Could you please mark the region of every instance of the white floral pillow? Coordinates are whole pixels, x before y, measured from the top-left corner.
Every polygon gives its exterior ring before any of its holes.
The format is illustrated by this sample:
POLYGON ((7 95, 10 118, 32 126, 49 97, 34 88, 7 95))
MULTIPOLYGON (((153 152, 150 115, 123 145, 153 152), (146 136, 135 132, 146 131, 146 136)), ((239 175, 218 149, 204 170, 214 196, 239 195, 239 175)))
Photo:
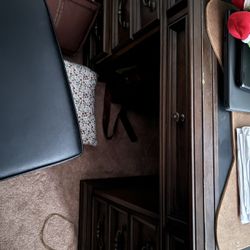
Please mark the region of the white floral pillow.
POLYGON ((97 76, 95 72, 86 67, 82 65, 77 64, 64 60, 65 66, 73 97, 76 109, 82 140, 83 144, 93 145, 93 146, 97 145, 96 129, 95 108, 95 89, 97 81, 97 76))

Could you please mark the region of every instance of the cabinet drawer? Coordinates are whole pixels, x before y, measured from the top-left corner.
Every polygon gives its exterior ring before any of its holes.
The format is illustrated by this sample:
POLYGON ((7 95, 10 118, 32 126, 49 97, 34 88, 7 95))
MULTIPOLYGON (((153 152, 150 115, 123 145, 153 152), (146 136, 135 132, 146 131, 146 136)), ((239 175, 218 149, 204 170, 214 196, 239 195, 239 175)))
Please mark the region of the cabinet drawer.
POLYGON ((159 249, 158 240, 158 228, 155 223, 151 222, 136 216, 131 216, 131 246, 130 250, 157 250, 159 249))
POLYGON ((107 214, 108 216, 107 209, 107 203, 104 201, 98 198, 94 198, 93 201, 92 223, 92 238, 91 243, 92 241, 92 245, 91 249, 94 250, 108 250, 107 242, 108 236, 108 219, 107 214))
POLYGON ((137 10, 138 8, 137 15, 137 25, 136 32, 144 30, 145 28, 153 25, 159 23, 159 0, 137 0, 137 10))
POLYGON ((114 206, 110 206, 109 209, 109 249, 116 250, 129 250, 128 245, 128 213, 114 206))

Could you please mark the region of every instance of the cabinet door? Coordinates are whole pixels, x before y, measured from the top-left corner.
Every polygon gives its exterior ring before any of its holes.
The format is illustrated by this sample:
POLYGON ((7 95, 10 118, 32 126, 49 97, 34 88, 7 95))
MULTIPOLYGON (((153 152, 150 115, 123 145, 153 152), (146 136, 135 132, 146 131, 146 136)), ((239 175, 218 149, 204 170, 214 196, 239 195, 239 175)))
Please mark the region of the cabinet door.
POLYGON ((179 238, 175 235, 173 235, 175 234, 171 235, 169 245, 170 243, 170 248, 168 249, 179 250, 184 250, 188 249, 186 244, 184 240, 182 239, 184 238, 179 238))
POLYGON ((111 5, 110 0, 94 0, 99 3, 101 7, 97 16, 95 24, 90 36, 90 51, 87 53, 90 53, 91 59, 95 62, 109 54, 110 54, 111 48, 111 18, 110 14, 111 10, 111 5))
POLYGON ((131 234, 130 238, 131 238, 130 242, 131 246, 130 247, 131 250, 157 250, 159 249, 158 242, 158 227, 153 223, 142 218, 135 216, 131 216, 131 234))
POLYGON ((191 202, 190 195, 191 191, 190 156, 191 155, 190 148, 190 138, 191 134, 190 129, 190 125, 191 121, 190 116, 190 94, 189 65, 189 58, 188 51, 189 45, 187 16, 184 16, 169 24, 168 29, 168 72, 169 76, 168 80, 169 92, 168 100, 169 112, 169 122, 167 128, 168 132, 166 177, 167 181, 166 199, 167 207, 167 228, 172 248, 168 249, 180 249, 180 242, 185 242, 184 245, 188 246, 188 239, 189 217, 191 202), (177 241, 174 239, 180 239, 177 241))
POLYGON ((130 31, 132 14, 131 16, 131 4, 130 0, 113 0, 112 5, 112 25, 113 23, 112 30, 112 49, 117 48, 115 47, 120 47, 125 44, 130 40, 131 33, 130 31))
POLYGON ((136 9, 135 18, 136 16, 135 32, 149 31, 147 30, 151 28, 159 24, 159 9, 160 1, 158 0, 136 0, 136 9))
POLYGON ((168 0, 168 9, 176 9, 175 12, 177 9, 181 9, 183 6, 187 6, 188 2, 188 0, 168 0))
POLYGON ((107 219, 108 214, 107 207, 107 203, 104 201, 98 198, 94 198, 93 200, 92 225, 92 241, 91 239, 92 244, 91 249, 94 250, 108 250, 108 246, 107 242, 108 238, 108 217, 107 219))
POLYGON ((128 213, 116 207, 111 205, 109 208, 109 249, 112 250, 129 250, 128 245, 128 213))

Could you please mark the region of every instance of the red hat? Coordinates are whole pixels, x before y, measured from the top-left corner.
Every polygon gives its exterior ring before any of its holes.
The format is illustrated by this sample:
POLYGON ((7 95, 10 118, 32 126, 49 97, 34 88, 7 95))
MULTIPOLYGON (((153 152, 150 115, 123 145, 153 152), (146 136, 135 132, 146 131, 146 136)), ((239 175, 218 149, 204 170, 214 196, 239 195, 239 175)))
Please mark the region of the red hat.
POLYGON ((249 42, 248 39, 250 34, 250 12, 246 11, 239 11, 230 15, 229 19, 228 20, 228 29, 230 34, 234 37, 238 39, 244 40, 248 40, 243 42, 249 42))
POLYGON ((244 9, 244 4, 245 0, 232 0, 231 3, 236 6, 236 7, 240 9, 244 9))
POLYGON ((242 10, 243 8, 244 10, 244 4, 245 0, 233 0, 230 2, 238 8, 242 10))

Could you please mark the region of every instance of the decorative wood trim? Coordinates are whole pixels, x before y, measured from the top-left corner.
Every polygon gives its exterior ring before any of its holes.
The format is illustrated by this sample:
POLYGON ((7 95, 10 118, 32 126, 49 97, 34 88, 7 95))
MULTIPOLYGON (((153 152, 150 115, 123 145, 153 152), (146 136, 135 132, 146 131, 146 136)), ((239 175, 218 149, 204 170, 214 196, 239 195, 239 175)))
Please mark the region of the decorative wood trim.
POLYGON ((104 29, 103 32, 103 49, 104 53, 109 54, 111 53, 111 32, 110 28, 112 23, 112 15, 110 15, 112 9, 111 6, 111 0, 104 0, 104 4, 103 8, 104 13, 103 14, 104 19, 103 24, 104 29))
MULTIPOLYGON (((192 164, 190 173, 192 182, 191 189, 191 196, 190 227, 190 249, 201 250, 203 249, 210 250, 216 249, 214 233, 214 223, 215 211, 217 202, 215 188, 217 184, 216 170, 218 163, 218 151, 217 140, 218 136, 217 125, 217 107, 218 103, 217 96, 217 65, 205 30, 204 11, 207 0, 200 1, 188 1, 189 35, 189 56, 191 92, 191 115, 192 119, 191 124, 191 160, 192 164)), ((170 35, 166 33, 167 27, 167 22, 163 14, 161 22, 161 56, 161 86, 160 90, 161 96, 161 113, 160 118, 161 122, 160 133, 160 154, 161 198, 161 219, 162 217, 161 229, 163 232, 161 236, 161 250, 166 249, 166 244, 164 243, 166 236, 166 222, 165 211, 167 203, 164 199, 167 195, 165 190, 168 184, 164 180, 166 173, 165 165, 169 162, 169 158, 164 156, 164 152, 170 150, 171 145, 167 134, 171 134, 168 118, 169 119, 171 113, 170 104, 168 100, 170 97, 165 85, 167 81, 166 69, 162 67, 167 64, 166 58, 168 57, 166 49, 167 47, 165 39, 170 35), (164 130, 164 126, 168 127, 164 130)), ((178 16, 182 16, 185 9, 181 10, 177 3, 173 9, 167 11, 168 19, 169 23, 178 16)), ((179 6, 184 5, 182 1, 179 6)))
MULTIPOLYGON (((122 224, 124 225, 119 225, 122 228, 117 228, 116 231, 119 230, 127 237, 124 237, 124 244, 123 248, 127 250, 129 247, 129 216, 128 212, 123 209, 122 209, 115 205, 111 204, 109 204, 109 210, 108 208, 109 217, 108 215, 109 220, 108 225, 109 225, 108 234, 108 249, 113 249, 113 245, 115 241, 115 237, 116 235, 115 231, 113 236, 112 234, 112 230, 118 225, 115 225, 112 223, 114 222, 113 214, 112 212, 116 212, 120 214, 119 216, 123 215, 125 219, 125 223, 122 224), (114 236, 113 237, 113 238, 110 237, 114 236)), ((116 223, 120 223, 119 219, 116 223)))
POLYGON ((92 203, 91 205, 92 199, 92 187, 88 185, 88 184, 81 181, 80 186, 80 200, 79 219, 79 223, 78 244, 78 248, 79 250, 86 249, 91 249, 90 242, 88 239, 92 238, 91 237, 91 233, 92 229, 87 227, 92 224, 92 203))
POLYGON ((215 85, 217 81, 214 77, 216 74, 214 66, 213 53, 206 31, 203 25, 203 93, 203 113, 204 125, 203 125, 205 133, 204 134, 204 197, 204 211, 205 239, 210 239, 205 241, 205 249, 215 249, 215 237, 214 232, 215 212, 215 174, 214 174, 216 165, 217 157, 217 141, 215 141, 217 137, 216 131, 217 127, 216 118, 218 113, 217 106, 217 89, 214 89, 215 85))
POLYGON ((203 123, 202 86, 202 28, 201 1, 190 1, 189 9, 190 21, 190 59, 191 71, 192 93, 192 108, 193 118, 191 127, 192 129, 192 200, 192 212, 191 216, 192 222, 192 238, 193 242, 189 249, 204 249, 205 236, 204 227, 204 190, 203 155, 203 123))
MULTIPOLYGON (((158 227, 159 223, 158 222, 148 218, 146 219, 142 217, 138 217, 137 215, 131 215, 130 218, 130 250, 136 250, 138 249, 134 249, 133 245, 135 241, 134 229, 135 223, 136 221, 141 224, 151 229, 155 232, 156 235, 158 235, 159 225, 158 227)), ((159 237, 156 237, 155 240, 155 242, 152 242, 155 244, 154 249, 159 249, 159 237)))
POLYGON ((193 243, 192 249, 202 249, 211 250, 216 249, 214 231, 215 207, 215 178, 214 173, 218 159, 216 141, 217 135, 216 112, 217 102, 216 95, 217 97, 216 80, 214 74, 215 67, 213 57, 213 53, 206 33, 204 17, 204 9, 208 0, 200 1, 189 1, 190 23, 190 47, 191 63, 193 70, 191 77, 191 82, 193 82, 193 130, 192 159, 192 175, 193 183, 192 188, 193 192, 192 201, 193 243))
POLYGON ((166 183, 163 176, 166 176, 166 170, 165 168, 166 164, 166 160, 165 155, 167 144, 166 139, 167 141, 165 125, 167 122, 167 107, 166 103, 167 97, 167 84, 166 86, 167 78, 167 73, 166 69, 167 59, 166 55, 167 53, 167 22, 166 13, 167 1, 160 1, 160 35, 161 33, 160 43, 160 100, 159 106, 160 112, 160 125, 159 132, 160 154, 160 164, 159 168, 160 184, 160 219, 161 217, 160 224, 160 250, 166 249, 165 241, 166 235, 166 219, 165 212, 166 200, 163 198, 166 197, 166 183))

